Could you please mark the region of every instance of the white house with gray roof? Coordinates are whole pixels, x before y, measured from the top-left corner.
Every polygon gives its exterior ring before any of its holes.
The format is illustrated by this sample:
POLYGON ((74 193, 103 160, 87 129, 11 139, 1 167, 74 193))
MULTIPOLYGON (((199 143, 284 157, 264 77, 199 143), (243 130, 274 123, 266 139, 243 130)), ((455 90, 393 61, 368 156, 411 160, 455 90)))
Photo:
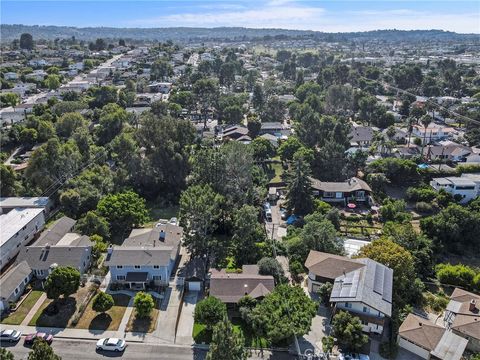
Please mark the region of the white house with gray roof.
POLYGON ((123 284, 134 290, 141 290, 145 289, 147 285, 163 286, 168 285, 170 277, 175 265, 180 249, 180 245, 183 234, 183 228, 172 224, 162 224, 154 228, 149 228, 133 229, 128 239, 125 239, 122 245, 110 247, 108 251, 104 265, 109 267, 112 282, 115 283, 123 284))
POLYGON ((19 253, 20 249, 32 241, 35 235, 42 230, 45 224, 45 214, 44 209, 40 207, 41 208, 15 208, 6 213, 0 215, 0 269, 4 267, 7 264, 19 253))
POLYGON ((0 313, 4 311, 9 309, 10 303, 16 302, 24 292, 27 285, 30 281, 32 277, 32 271, 30 267, 26 261, 22 261, 15 266, 9 269, 0 279, 0 313))
POLYGON ((430 183, 431 187, 437 191, 439 191, 442 189, 451 194, 460 198, 459 202, 463 204, 468 202, 480 195, 480 181, 466 177, 443 177, 441 178, 433 178, 430 183))

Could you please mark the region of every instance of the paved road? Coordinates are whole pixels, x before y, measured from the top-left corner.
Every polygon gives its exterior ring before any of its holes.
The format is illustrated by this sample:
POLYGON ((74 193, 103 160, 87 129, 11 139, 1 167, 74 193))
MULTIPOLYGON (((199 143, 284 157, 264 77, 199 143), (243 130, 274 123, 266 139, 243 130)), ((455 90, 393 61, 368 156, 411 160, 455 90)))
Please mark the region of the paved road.
MULTIPOLYGON (((198 349, 193 349, 189 347, 183 347, 171 345, 157 345, 137 343, 130 343, 127 347, 124 353, 120 353, 96 351, 94 341, 84 340, 55 339, 52 346, 56 354, 62 357, 62 360, 86 360, 114 358, 120 358, 124 360, 201 360, 205 359, 206 351, 198 349)), ((26 360, 31 349, 23 345, 23 339, 16 344, 1 344, 14 354, 16 360, 26 360)), ((248 359, 255 360, 289 360, 295 358, 287 353, 271 353, 266 351, 263 355, 259 353, 252 354, 248 359)))

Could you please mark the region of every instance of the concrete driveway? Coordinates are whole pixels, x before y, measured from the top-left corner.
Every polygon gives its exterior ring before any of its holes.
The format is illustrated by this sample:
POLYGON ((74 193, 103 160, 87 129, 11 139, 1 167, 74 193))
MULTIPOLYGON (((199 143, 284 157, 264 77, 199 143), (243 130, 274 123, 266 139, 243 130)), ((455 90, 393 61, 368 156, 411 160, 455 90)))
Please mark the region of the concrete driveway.
POLYGON ((198 292, 187 292, 184 296, 183 303, 179 320, 177 330, 175 341, 176 344, 189 345, 193 344, 193 339, 192 334, 194 322, 194 313, 196 304, 198 300, 199 296, 198 292))

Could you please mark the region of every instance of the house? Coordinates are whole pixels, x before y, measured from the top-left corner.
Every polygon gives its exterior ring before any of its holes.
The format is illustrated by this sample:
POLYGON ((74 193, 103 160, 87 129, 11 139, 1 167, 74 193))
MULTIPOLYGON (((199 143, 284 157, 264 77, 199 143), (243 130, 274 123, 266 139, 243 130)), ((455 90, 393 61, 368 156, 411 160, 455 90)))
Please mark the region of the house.
POLYGON ((372 127, 366 126, 361 126, 354 124, 351 129, 350 133, 347 135, 350 141, 350 145, 356 147, 367 147, 371 145, 373 141, 375 135, 375 131, 372 127))
POLYGON ((471 154, 472 150, 470 147, 463 145, 447 140, 448 141, 440 141, 438 145, 430 145, 425 148, 424 151, 428 159, 435 160, 448 160, 456 162, 462 162, 466 161, 467 156, 471 154))
POLYGON ((36 81, 43 81, 47 75, 48 75, 46 71, 42 70, 34 70, 33 72, 26 75, 25 77, 28 79, 32 79, 36 81))
POLYGON ((480 181, 477 182, 465 177, 444 177, 440 178, 433 178, 430 182, 431 187, 437 191, 443 189, 452 195, 460 198, 460 203, 466 203, 475 198, 479 196, 480 186, 480 181))
POLYGON ((147 228, 133 229, 129 237, 125 239, 122 245, 110 247, 107 252, 107 256, 104 265, 109 267, 112 282, 125 285, 132 289, 139 290, 145 289, 147 285, 152 284, 156 286, 163 286, 168 285, 170 278, 180 251, 180 245, 183 235, 183 228, 172 224, 161 224, 154 228, 147 228))
POLYGON ((23 208, 19 207, 11 210, 8 213, 0 215, 0 269, 2 268, 19 253, 21 247, 27 245, 34 237, 38 232, 42 230, 45 224, 45 213, 43 208, 23 208))
POLYGON ((0 213, 6 213, 16 208, 44 208, 46 216, 53 208, 53 204, 48 197, 0 197, 0 213))
POLYGON ((430 123, 426 128, 422 125, 412 125, 412 136, 420 138, 423 143, 424 139, 427 144, 433 142, 450 138, 451 138, 458 133, 454 128, 441 125, 434 123, 430 123))
POLYGON ((241 273, 232 273, 228 272, 224 269, 219 270, 215 269, 210 269, 210 287, 209 294, 217 298, 228 305, 228 307, 234 307, 243 296, 248 295, 255 299, 261 299, 273 291, 275 285, 273 276, 269 275, 261 275, 259 274, 257 265, 243 265, 241 273))
POLYGON ((7 271, 0 279, 0 314, 4 311, 9 309, 10 303, 16 302, 24 292, 27 285, 30 281, 32 277, 32 271, 27 262, 22 261, 7 271))
POLYGON ((416 156, 419 156, 421 153, 420 147, 414 144, 410 144, 408 145, 401 145, 394 148, 393 153, 394 156, 399 158, 406 159, 410 159, 416 156))
POLYGON ((54 231, 47 231, 46 235, 40 238, 32 246, 28 246, 22 249, 17 258, 17 262, 26 261, 38 279, 45 279, 55 267, 60 266, 64 267, 69 266, 75 268, 82 274, 90 267, 91 255, 93 244, 88 236, 83 236, 79 234, 67 232, 63 235, 62 229, 66 229, 65 224, 67 221, 57 222, 54 231))
POLYGON ((347 311, 360 318, 362 325, 362 331, 370 333, 382 334, 385 326, 392 313, 392 302, 393 270, 377 262, 367 258, 361 258, 356 260, 364 265, 357 269, 346 272, 335 279, 329 302, 335 305, 335 311, 347 311))
POLYGON ((345 272, 349 272, 360 268, 364 266, 364 264, 356 260, 350 259, 346 257, 322 252, 311 250, 305 262, 305 266, 309 271, 307 281, 308 290, 311 292, 317 292, 319 287, 326 282, 334 283, 335 279, 342 275, 345 272))
POLYGON ((467 339, 468 341, 467 349, 473 352, 480 352, 480 295, 475 294, 458 288, 455 289, 450 297, 450 301, 447 306, 444 317, 444 321, 446 328, 450 330, 454 333, 467 339))
POLYGON ((223 129, 222 134, 222 139, 229 139, 236 140, 244 136, 248 135, 248 129, 244 126, 238 125, 234 125, 232 126, 228 126, 223 129))
POLYGON ((4 73, 4 79, 7 80, 17 80, 18 78, 18 74, 15 72, 8 72, 4 73))
POLYGON ((281 122, 262 122, 260 132, 259 130, 259 135, 268 134, 274 135, 275 136, 280 137, 284 135, 287 136, 290 134, 290 130, 284 126, 281 122))
POLYGON ((304 265, 309 271, 307 281, 309 292, 318 292, 319 287, 326 282, 331 282, 333 287, 329 302, 335 305, 335 311, 348 311, 359 317, 362 323, 363 331, 370 333, 382 333, 387 319, 391 317, 392 301, 393 271, 389 268, 368 258, 352 259, 342 256, 311 250, 304 265))
POLYGON ((370 195, 372 191, 368 184, 359 178, 354 177, 344 182, 325 182, 312 178, 310 178, 313 195, 319 198, 323 201, 333 203, 342 203, 346 204, 351 201, 370 203, 370 195))
POLYGON ((420 317, 413 314, 409 314, 400 327, 397 339, 398 345, 402 348, 424 359, 459 360, 461 359, 468 342, 469 341, 439 326, 432 323, 428 320, 420 317))
MULTIPOLYGON (((36 246, 57 245, 67 234, 72 232, 73 228, 76 223, 76 220, 63 216, 46 229, 42 233, 33 245, 36 246)), ((78 234, 72 233, 73 234, 79 236, 78 234)))

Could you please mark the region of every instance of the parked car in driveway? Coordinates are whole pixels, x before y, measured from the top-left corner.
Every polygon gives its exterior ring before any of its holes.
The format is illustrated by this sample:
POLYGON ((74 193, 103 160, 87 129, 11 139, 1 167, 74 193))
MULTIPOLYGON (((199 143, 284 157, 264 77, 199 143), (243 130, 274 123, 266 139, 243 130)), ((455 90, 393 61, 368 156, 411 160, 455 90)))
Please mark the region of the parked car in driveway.
POLYGON ((4 341, 13 342, 19 341, 22 334, 21 332, 16 330, 10 329, 4 329, 0 334, 0 341, 4 341))
POLYGON ((97 341, 96 348, 98 350, 112 351, 119 352, 124 351, 126 347, 126 343, 125 340, 116 338, 103 338, 97 341))
POLYGON ((176 217, 172 217, 169 221, 169 224, 176 225, 178 225, 178 219, 176 217))
POLYGON ((38 333, 30 334, 25 337, 24 344, 28 345, 32 345, 34 343, 35 339, 40 338, 44 340, 45 340, 50 346, 53 341, 53 335, 42 332, 36 332, 38 333))

